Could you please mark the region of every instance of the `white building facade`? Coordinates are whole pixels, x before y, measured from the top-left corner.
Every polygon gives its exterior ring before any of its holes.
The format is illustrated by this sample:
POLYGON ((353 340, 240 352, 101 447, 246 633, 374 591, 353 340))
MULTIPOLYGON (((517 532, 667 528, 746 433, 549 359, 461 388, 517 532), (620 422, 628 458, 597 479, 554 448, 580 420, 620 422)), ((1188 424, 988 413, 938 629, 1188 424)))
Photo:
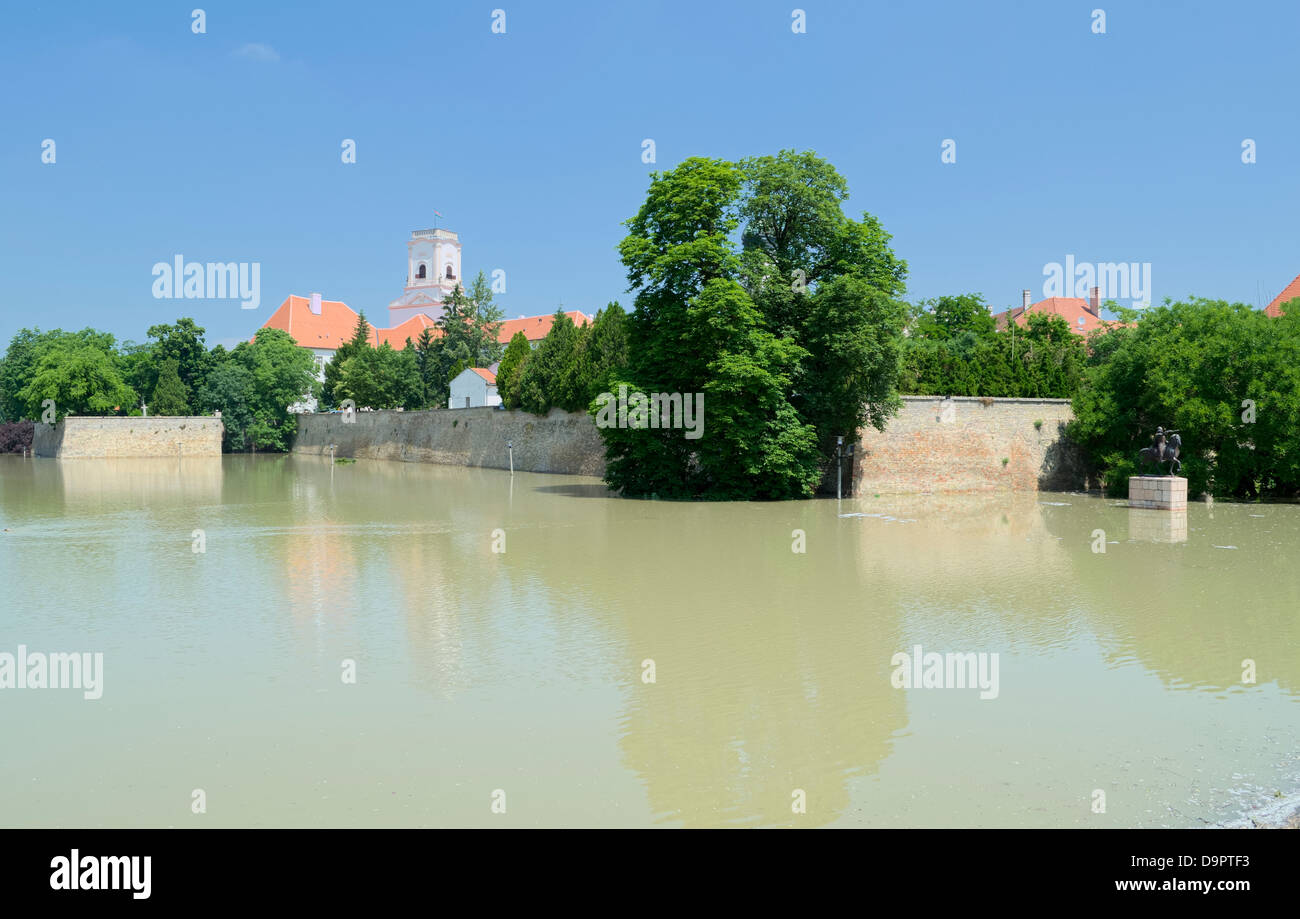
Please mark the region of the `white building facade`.
POLYGON ((484 368, 466 368, 449 383, 450 394, 448 408, 453 409, 479 407, 490 407, 500 405, 502 401, 497 391, 495 373, 484 368))

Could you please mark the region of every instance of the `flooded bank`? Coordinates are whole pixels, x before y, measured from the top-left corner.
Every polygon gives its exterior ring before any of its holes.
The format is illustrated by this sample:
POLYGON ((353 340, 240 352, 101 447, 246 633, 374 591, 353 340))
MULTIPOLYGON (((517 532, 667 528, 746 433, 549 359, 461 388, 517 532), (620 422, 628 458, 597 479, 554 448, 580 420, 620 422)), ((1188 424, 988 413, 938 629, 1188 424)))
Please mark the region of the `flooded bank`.
POLYGON ((0 689, 8 744, 0 763, 0 824, 12 826, 467 826, 637 825, 1143 827, 1224 825, 1300 792, 1300 583, 1291 561, 1300 544, 1300 506, 1195 504, 1181 516, 1131 509, 1112 499, 1064 493, 923 496, 758 504, 640 502, 611 498, 596 479, 375 461, 332 467, 326 458, 265 456, 200 460, 0 461, 0 573, 7 588, 0 647, 103 653, 103 697, 52 689, 0 689), (997 655, 999 687, 993 699, 968 686, 893 686, 894 656, 917 647, 945 655, 997 655))

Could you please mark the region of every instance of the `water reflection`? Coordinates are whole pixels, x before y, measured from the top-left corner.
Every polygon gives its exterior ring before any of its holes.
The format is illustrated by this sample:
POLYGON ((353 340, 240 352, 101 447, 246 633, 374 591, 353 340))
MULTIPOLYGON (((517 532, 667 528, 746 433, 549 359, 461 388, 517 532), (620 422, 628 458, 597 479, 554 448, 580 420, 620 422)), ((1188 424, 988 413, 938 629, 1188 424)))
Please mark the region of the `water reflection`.
MULTIPOLYGON (((1289 557, 1300 545, 1300 508, 1194 504, 1184 513, 1139 510, 1086 495, 913 496, 762 504, 681 504, 613 499, 593 480, 378 461, 335 466, 326 458, 297 456, 91 462, 0 460, 0 574, 24 602, 9 613, 6 633, 74 645, 100 641, 121 678, 94 723, 105 733, 136 731, 139 744, 106 752, 102 768, 123 777, 108 799, 158 826, 176 822, 132 785, 145 744, 160 775, 204 768, 213 738, 249 763, 229 792, 230 820, 335 825, 342 821, 475 825, 485 820, 479 786, 523 788, 519 818, 536 824, 660 822, 685 825, 1089 825, 1088 792, 1127 783, 1105 826, 1193 822, 1231 805, 1226 787, 1207 793, 1176 764, 1195 745, 1197 776, 1245 774, 1282 786, 1288 777, 1278 744, 1295 749, 1300 591, 1289 557), (930 650, 1000 653, 1002 693, 993 703, 950 691, 906 692, 890 687, 891 656, 919 644, 930 650), (293 789, 327 770, 333 792, 301 802, 293 789), (361 681, 343 693, 340 660, 359 660, 361 681), (1242 660, 1258 661, 1259 686, 1241 685, 1242 660), (378 774, 400 797, 366 798, 378 774), (202 723, 202 737, 175 732, 190 717, 202 723), (206 531, 206 553, 190 551, 195 528, 206 531), (792 812, 794 790, 807 794, 807 814, 792 812), (655 682, 643 682, 644 662, 654 661, 655 682)), ((0 807, 19 822, 84 822, 60 790, 59 751, 73 756, 83 730, 51 731, 79 715, 15 705, 13 730, 35 753, 0 762, 0 807), (26 798, 12 792, 37 767, 51 791, 26 798)))
POLYGON ((1188 522, 1186 509, 1162 510, 1130 507, 1128 511, 1128 530, 1130 539, 1144 541, 1162 543, 1185 543, 1188 539, 1188 522))

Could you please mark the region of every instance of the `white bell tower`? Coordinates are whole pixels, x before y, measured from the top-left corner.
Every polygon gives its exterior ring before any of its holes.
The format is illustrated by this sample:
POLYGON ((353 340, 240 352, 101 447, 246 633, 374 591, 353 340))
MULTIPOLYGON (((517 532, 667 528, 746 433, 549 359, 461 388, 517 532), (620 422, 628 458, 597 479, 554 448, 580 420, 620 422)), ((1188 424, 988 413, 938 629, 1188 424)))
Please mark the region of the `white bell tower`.
POLYGON ((461 245, 455 232, 437 228, 413 231, 408 242, 408 270, 403 295, 389 304, 389 326, 395 326, 422 312, 435 322, 443 312, 443 302, 457 284, 464 285, 461 268, 461 245))

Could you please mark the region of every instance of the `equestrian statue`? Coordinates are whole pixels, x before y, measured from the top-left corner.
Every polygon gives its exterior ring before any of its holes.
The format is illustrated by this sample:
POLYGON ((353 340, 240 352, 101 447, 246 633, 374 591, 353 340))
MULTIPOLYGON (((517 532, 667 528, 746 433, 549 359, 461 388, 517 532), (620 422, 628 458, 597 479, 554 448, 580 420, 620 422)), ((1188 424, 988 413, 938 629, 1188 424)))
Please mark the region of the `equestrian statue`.
POLYGON ((1174 430, 1167 431, 1159 426, 1152 438, 1152 446, 1141 449, 1139 453, 1140 459, 1144 464, 1156 465, 1158 473, 1162 463, 1170 463, 1169 474, 1176 475, 1181 468, 1179 457, 1182 444, 1179 432, 1174 430))

